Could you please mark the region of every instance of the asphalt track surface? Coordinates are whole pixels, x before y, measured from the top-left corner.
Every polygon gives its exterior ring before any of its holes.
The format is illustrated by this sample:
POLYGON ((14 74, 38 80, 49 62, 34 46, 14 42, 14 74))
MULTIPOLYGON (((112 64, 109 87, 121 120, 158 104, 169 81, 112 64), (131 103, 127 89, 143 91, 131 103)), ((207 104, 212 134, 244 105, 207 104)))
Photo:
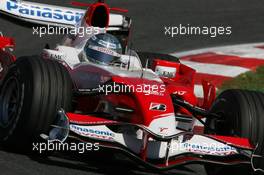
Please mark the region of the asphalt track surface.
MULTIPOLYGON (((256 42, 264 42, 264 37, 263 33, 264 25, 264 0, 184 0, 180 1, 172 0, 127 0, 123 1, 119 0, 111 0, 110 4, 113 6, 123 7, 129 9, 128 15, 133 18, 133 41, 135 49, 143 51, 167 53, 206 47, 256 42), (232 35, 213 38, 206 36, 179 36, 172 38, 164 35, 164 26, 179 26, 179 24, 198 26, 232 26, 232 35)), ((132 162, 121 159, 113 160, 103 156, 98 158, 100 161, 88 156, 83 158, 73 156, 65 157, 52 157, 48 160, 33 157, 3 150, 0 150, 0 174, 3 175, 64 175, 72 174, 79 175, 124 174, 159 174, 161 173, 146 172, 145 170, 138 167, 132 162)), ((47 42, 53 46, 60 40, 61 36, 47 36, 40 39, 38 36, 32 36, 32 28, 19 25, 5 19, 0 19, 0 29, 4 34, 15 38, 17 45, 15 53, 19 56, 38 54, 47 42)), ((175 174, 190 175, 194 174, 205 175, 203 167, 198 165, 187 166, 187 171, 179 170, 174 170, 164 173, 170 175, 175 174)), ((38 0, 36 1, 52 4, 58 4, 63 5, 69 2, 65 0, 56 1, 50 0, 38 0)))

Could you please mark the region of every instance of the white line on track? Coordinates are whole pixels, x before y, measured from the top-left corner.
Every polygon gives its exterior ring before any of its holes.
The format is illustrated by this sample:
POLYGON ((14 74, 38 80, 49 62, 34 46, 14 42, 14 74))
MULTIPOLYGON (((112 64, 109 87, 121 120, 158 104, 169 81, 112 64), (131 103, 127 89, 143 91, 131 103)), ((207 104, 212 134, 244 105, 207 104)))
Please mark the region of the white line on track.
POLYGON ((242 58, 245 57, 253 58, 264 59, 264 49, 255 48, 258 46, 264 46, 264 43, 253 43, 251 44, 244 44, 225 46, 219 47, 215 47, 200 49, 188 51, 178 52, 171 53, 171 55, 178 57, 186 56, 190 55, 194 55, 209 52, 213 52, 219 54, 230 55, 242 57, 242 58))
MULTIPOLYGON (((206 53, 211 52, 222 55, 239 56, 241 59, 246 58, 264 59, 264 49, 257 48, 257 46, 264 46, 264 43, 253 43, 249 44, 244 44, 225 46, 219 47, 215 47, 200 49, 188 51, 178 52, 172 53, 171 55, 178 57, 188 56, 206 53)), ((232 66, 216 64, 205 63, 201 63, 192 61, 186 61, 182 60, 181 62, 184 64, 193 68, 199 73, 201 73, 213 75, 219 75, 229 77, 234 77, 251 70, 249 69, 237 66, 232 66)), ((203 90, 201 85, 195 85, 195 92, 196 96, 202 98, 203 96, 203 90)))
POLYGON ((244 73, 251 70, 249 69, 237 66, 230 66, 217 64, 205 63, 201 63, 190 61, 182 61, 180 62, 194 69, 199 73, 209 74, 212 75, 219 75, 227 77, 235 77, 241 74, 242 73, 244 73))

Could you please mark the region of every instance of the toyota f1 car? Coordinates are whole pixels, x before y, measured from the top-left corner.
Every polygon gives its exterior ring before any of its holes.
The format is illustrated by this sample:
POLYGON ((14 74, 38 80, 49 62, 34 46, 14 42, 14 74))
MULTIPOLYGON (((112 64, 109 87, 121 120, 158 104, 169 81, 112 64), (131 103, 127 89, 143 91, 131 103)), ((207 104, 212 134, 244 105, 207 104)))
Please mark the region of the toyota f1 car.
MULTIPOLYGON (((195 70, 183 64, 177 58, 161 54, 139 53, 129 48, 127 44, 119 44, 115 37, 103 31, 99 34, 94 34, 83 37, 73 36, 68 36, 54 49, 45 48, 40 56, 29 56, 17 58, 7 49, 15 46, 14 40, 5 36, 0 37, 0 60, 1 66, 0 79, 0 141, 5 144, 22 147, 26 147, 33 142, 40 139, 64 142, 73 139, 79 142, 99 143, 100 147, 117 150, 147 167, 159 170, 166 170, 193 163, 204 164, 208 174, 222 174, 227 172, 252 174, 258 172, 263 172, 264 164, 262 156, 264 152, 264 95, 260 93, 242 90, 228 90, 223 92, 215 99, 215 86, 203 80, 204 99, 198 99, 194 93, 194 82, 195 70), (142 67, 142 61, 146 65, 142 67)), ((87 11, 82 18, 80 24, 94 27, 107 28, 109 24, 110 7, 101 1, 93 4, 81 4, 89 7, 87 11)), ((17 1, 6 0, 10 3, 20 3, 17 1)))

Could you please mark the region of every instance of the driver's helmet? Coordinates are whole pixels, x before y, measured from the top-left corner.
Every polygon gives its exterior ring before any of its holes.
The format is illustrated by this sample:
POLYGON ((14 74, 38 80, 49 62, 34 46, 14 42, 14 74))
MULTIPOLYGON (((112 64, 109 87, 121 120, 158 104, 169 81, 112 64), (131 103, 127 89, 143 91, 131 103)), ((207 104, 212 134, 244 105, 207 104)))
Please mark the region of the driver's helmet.
POLYGON ((84 55, 87 60, 94 63, 106 65, 110 65, 112 63, 116 62, 120 62, 120 60, 122 52, 122 47, 118 39, 114 36, 110 34, 106 33, 102 33, 93 36, 88 40, 84 48, 84 55))

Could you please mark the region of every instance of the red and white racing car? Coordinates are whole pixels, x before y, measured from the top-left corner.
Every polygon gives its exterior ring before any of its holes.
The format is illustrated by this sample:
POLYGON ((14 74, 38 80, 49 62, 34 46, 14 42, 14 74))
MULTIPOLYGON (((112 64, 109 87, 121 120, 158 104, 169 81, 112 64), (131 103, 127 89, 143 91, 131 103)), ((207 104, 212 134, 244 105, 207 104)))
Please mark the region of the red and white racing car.
MULTIPOLYGON (((161 170, 165 170, 178 167, 186 164, 197 163, 205 164, 208 174, 222 174, 226 172, 249 174, 257 172, 263 172, 264 162, 262 157, 264 150, 264 99, 263 93, 240 90, 229 90, 222 92, 215 100, 215 86, 205 81, 203 82, 204 94, 204 99, 200 100, 194 95, 194 82, 195 70, 184 65, 176 58, 166 55, 160 54, 138 53, 127 46, 127 39, 128 35, 124 35, 121 40, 101 29, 98 33, 94 33, 83 37, 69 35, 54 49, 45 48, 40 56, 29 56, 17 58, 7 49, 14 46, 13 39, 6 37, 0 37, 0 60, 1 66, 0 79, 0 139, 3 143, 21 148, 32 144, 32 142, 44 140, 66 142, 73 139, 80 142, 98 143, 101 148, 108 148, 118 150, 146 167, 161 170), (141 62, 145 62, 144 67, 141 62)), ((110 7, 102 1, 92 4, 81 4, 89 7, 79 22, 77 26, 109 28, 110 7)), ((29 2, 5 0, 11 9, 29 7, 29 2)), ((115 11, 126 11, 114 8, 115 11)), ((122 26, 115 31, 121 31, 122 26)), ((33 3, 34 7, 39 4, 33 3)))

